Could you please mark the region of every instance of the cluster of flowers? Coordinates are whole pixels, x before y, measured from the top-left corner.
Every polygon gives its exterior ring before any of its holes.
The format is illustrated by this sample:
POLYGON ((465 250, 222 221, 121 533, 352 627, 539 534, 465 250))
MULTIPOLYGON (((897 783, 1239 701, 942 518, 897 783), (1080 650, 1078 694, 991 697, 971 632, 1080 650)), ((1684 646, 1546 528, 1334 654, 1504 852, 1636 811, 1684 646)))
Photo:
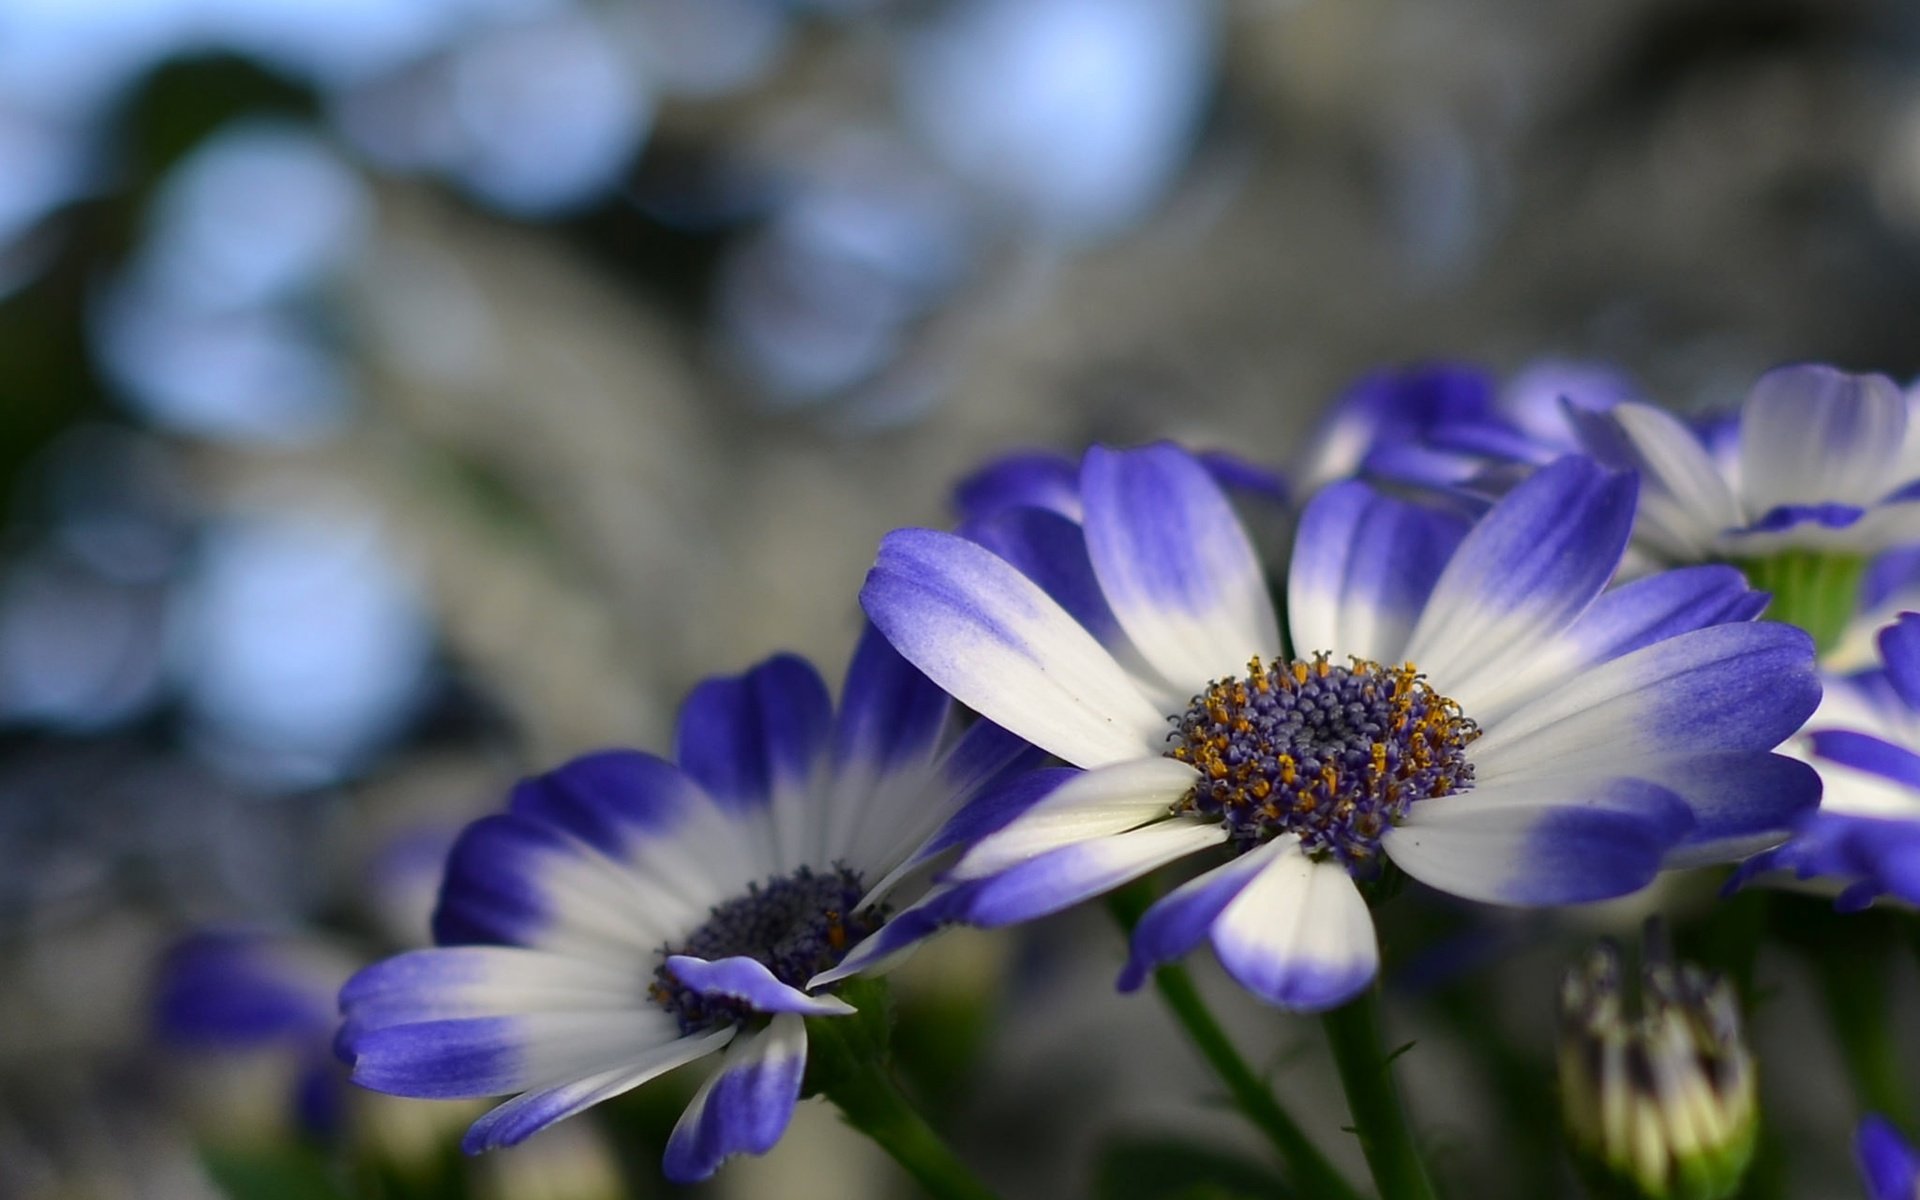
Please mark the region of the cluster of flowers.
MULTIPOLYGON (((472 1124, 467 1149, 502 1147, 696 1058, 724 1055, 671 1134, 665 1172, 687 1182, 778 1141, 808 1078, 809 1036, 855 1014, 856 977, 880 973, 944 927, 1002 927, 1057 912, 1189 858, 1202 867, 1140 915, 1117 986, 1126 991, 1206 942, 1232 980, 1263 1001, 1296 1013, 1335 1010, 1369 990, 1382 966, 1369 901, 1389 875, 1489 905, 1553 906, 1624 896, 1671 869, 1738 862, 1735 878, 1835 879, 1846 910, 1888 894, 1920 904, 1920 615, 1902 612, 1920 568, 1920 405, 1886 378, 1801 365, 1764 375, 1736 416, 1693 425, 1587 376, 1504 393, 1455 368, 1383 373, 1348 394, 1289 474, 1167 445, 1000 459, 960 484, 955 529, 901 529, 885 537, 859 597, 868 621, 835 704, 815 667, 787 654, 696 687, 683 704, 672 758, 624 749, 586 756, 517 786, 504 812, 475 822, 452 849, 435 919, 437 945, 369 966, 344 987, 338 1049, 363 1087, 412 1097, 514 1096, 472 1124)), ((1734 1005, 1718 981, 1662 967, 1661 1011, 1643 1040, 1700 1038, 1748 1112, 1752 1078, 1723 1017, 1734 1005)), ((1889 1127, 1869 1124, 1860 1153, 1887 1195, 1912 1195, 1914 1163, 1889 1127)), ((1611 960, 1569 983, 1581 1013, 1613 1012, 1611 960)), ((1645 1052, 1630 1039, 1597 1036, 1594 1064, 1645 1052)))

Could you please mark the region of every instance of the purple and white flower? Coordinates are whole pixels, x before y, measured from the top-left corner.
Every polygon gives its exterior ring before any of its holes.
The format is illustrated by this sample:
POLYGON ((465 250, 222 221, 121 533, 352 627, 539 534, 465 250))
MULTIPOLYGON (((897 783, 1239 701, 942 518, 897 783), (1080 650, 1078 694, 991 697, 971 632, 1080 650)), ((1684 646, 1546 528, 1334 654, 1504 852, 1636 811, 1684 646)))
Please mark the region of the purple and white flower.
POLYGON ((1775 870, 1791 871, 1802 880, 1820 878, 1843 885, 1837 904, 1844 910, 1863 908, 1887 894, 1920 905, 1920 614, 1906 612, 1878 636, 1882 667, 1828 679, 1819 708, 1807 723, 1799 744, 1822 777, 1824 788, 1820 809, 1805 819, 1792 840, 1742 865, 1741 880, 1775 870))
POLYGON ((1599 413, 1575 413, 1585 450, 1612 466, 1637 470, 1641 477, 1640 512, 1634 543, 1661 562, 1744 561, 1792 550, 1865 555, 1920 538, 1920 420, 1913 419, 1909 399, 1892 380, 1877 374, 1850 374, 1828 366, 1808 364, 1776 368, 1757 380, 1733 423, 1693 426, 1648 403, 1624 402, 1599 413))
POLYGON ((883 934, 863 961, 875 966, 931 927, 892 921, 879 897, 954 843, 947 824, 968 798, 1037 759, 1039 753, 986 721, 965 727, 949 699, 869 631, 854 655, 837 712, 820 677, 804 659, 777 655, 740 676, 711 679, 692 690, 679 717, 675 762, 633 750, 590 754, 515 787, 506 812, 471 824, 454 847, 434 925, 438 947, 397 956, 362 971, 343 988, 340 1045, 358 1083, 383 1093, 438 1098, 515 1095, 475 1122, 463 1142, 470 1152, 507 1145, 682 1064, 726 1051, 670 1136, 663 1167, 678 1182, 706 1178, 731 1154, 767 1152, 784 1132, 800 1092, 808 1053, 804 1018, 851 1014, 848 1003, 809 984, 877 930, 883 934))
POLYGON ((1862 1122, 1855 1137, 1855 1154, 1871 1200, 1920 1200, 1920 1155, 1889 1121, 1876 1114, 1869 1114, 1862 1122))
POLYGON ((197 1057, 278 1055, 290 1068, 292 1090, 287 1103, 292 1122, 310 1136, 329 1137, 340 1131, 344 1080, 330 1049, 335 1020, 335 994, 354 967, 353 959, 316 937, 244 927, 202 929, 177 941, 161 959, 155 974, 152 1016, 155 1039, 171 1051, 197 1057))
POLYGON ((1390 860, 1416 879, 1465 898, 1515 905, 1573 904, 1633 892, 1666 866, 1733 859, 1778 841, 1819 794, 1808 766, 1772 752, 1815 707, 1819 691, 1809 638, 1797 628, 1751 621, 1764 602, 1731 568, 1701 566, 1608 590, 1634 522, 1634 479, 1575 457, 1546 465, 1473 524, 1348 482, 1327 487, 1304 509, 1287 587, 1288 648, 1258 560, 1219 488, 1192 455, 1164 444, 1130 451, 1089 449, 1079 474, 1088 591, 1064 605, 1003 555, 948 533, 906 528, 886 537, 861 597, 870 617, 907 659, 972 709, 1073 765, 961 858, 948 917, 993 927, 1054 912, 1192 854, 1226 859, 1158 902, 1139 923, 1122 987, 1209 939, 1229 974, 1265 1000, 1296 1010, 1324 1010, 1357 995, 1377 973, 1377 939, 1357 881, 1390 860))
POLYGON ((1532 469, 1580 448, 1571 412, 1603 410, 1639 394, 1627 377, 1604 364, 1542 359, 1521 369, 1503 386, 1484 368, 1445 362, 1371 371, 1352 384, 1324 414, 1294 470, 1304 494, 1341 479, 1356 478, 1495 494, 1502 492, 1532 469))

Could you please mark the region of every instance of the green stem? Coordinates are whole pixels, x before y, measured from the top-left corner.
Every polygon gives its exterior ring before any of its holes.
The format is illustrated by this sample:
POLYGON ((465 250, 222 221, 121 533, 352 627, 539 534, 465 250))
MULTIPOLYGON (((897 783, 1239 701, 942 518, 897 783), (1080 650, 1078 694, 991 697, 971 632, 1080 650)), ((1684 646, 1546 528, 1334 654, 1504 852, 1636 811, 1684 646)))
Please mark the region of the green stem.
POLYGON ((1419 1152, 1387 1058, 1381 1051, 1377 988, 1323 1015, 1322 1019, 1348 1099, 1356 1133, 1383 1200, 1435 1200, 1436 1192, 1419 1152))
MULTIPOLYGON (((1172 1014, 1228 1090, 1240 1111, 1265 1135, 1287 1169, 1288 1179, 1305 1195, 1321 1200, 1361 1200, 1361 1195, 1340 1174, 1280 1104, 1269 1087, 1240 1054, 1202 998, 1185 968, 1176 964, 1158 968, 1154 973, 1155 987, 1172 1014)), ((1153 899, 1150 890, 1131 886, 1112 893, 1108 904, 1124 928, 1130 931, 1153 899)))
POLYGON ((1830 1021, 1861 1103, 1868 1109, 1882 1113, 1897 1124, 1910 1128, 1914 1117, 1902 1063, 1889 1012, 1893 983, 1890 958, 1882 954, 1851 954, 1823 953, 1816 959, 1830 1021))
POLYGON ((840 1109, 846 1121, 881 1147, 936 1200, 996 1200, 995 1193, 980 1181, 928 1124, 894 1078, 888 1065, 892 1007, 883 981, 856 979, 842 985, 839 995, 854 1002, 858 1011, 850 1016, 814 1018, 807 1021, 809 1040, 808 1091, 826 1097, 840 1109))
POLYGON ((1855 610, 1866 561, 1862 556, 1789 549, 1767 557, 1736 562, 1756 588, 1773 594, 1766 617, 1799 625, 1813 636, 1819 653, 1826 654, 1838 645, 1855 610))

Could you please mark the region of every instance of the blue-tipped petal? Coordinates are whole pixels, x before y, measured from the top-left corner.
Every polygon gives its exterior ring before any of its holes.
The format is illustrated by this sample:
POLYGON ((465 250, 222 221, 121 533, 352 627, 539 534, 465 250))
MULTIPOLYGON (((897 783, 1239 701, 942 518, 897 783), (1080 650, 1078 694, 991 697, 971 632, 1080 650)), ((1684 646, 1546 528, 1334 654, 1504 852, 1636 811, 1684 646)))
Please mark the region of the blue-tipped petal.
POLYGON ((1218 824, 1168 820, 1124 833, 1096 838, 1047 852, 978 882, 969 890, 958 916, 968 924, 994 928, 1047 916, 1105 892, 1179 858, 1219 844, 1226 839, 1226 831, 1218 824))
POLYGON ((480 818, 461 833, 449 854, 441 896, 433 916, 434 940, 443 945, 496 943, 531 945, 553 924, 557 912, 539 881, 577 853, 565 834, 549 825, 513 815, 496 815, 480 818))
POLYGON ((1195 456, 1230 498, 1241 499, 1278 508, 1288 504, 1291 492, 1286 477, 1277 470, 1226 451, 1202 449, 1195 456))
POLYGON ((1744 863, 1734 885, 1767 871, 1790 871, 1801 879, 1824 878, 1850 885, 1848 898, 1857 908, 1888 892, 1912 904, 1920 904, 1920 821, 1820 812, 1804 823, 1790 842, 1744 863))
POLYGON ((1081 512, 1078 465, 1066 455, 1047 451, 1020 451, 1006 454, 993 460, 966 477, 955 487, 952 504, 963 521, 987 518, 1012 509, 1029 507, 1049 510, 1077 522, 1081 512))
POLYGON ((1567 456, 1543 468, 1498 502, 1469 532, 1439 578, 1408 643, 1405 655, 1471 714, 1479 703, 1497 704, 1503 683, 1592 603, 1616 572, 1633 528, 1636 488, 1634 476, 1608 471, 1589 459, 1567 456))
POLYGON ((365 1088, 396 1095, 433 1099, 483 1097, 547 1087, 604 1070, 606 1065, 676 1039, 677 1029, 657 1010, 539 1012, 514 1015, 433 1020, 366 1030, 344 1041, 341 1048, 352 1058, 353 1081, 365 1088))
POLYGON ((1735 861, 1782 840, 1794 826, 1818 808, 1822 783, 1816 770, 1804 762, 1774 753, 1736 751, 1689 756, 1633 768, 1639 775, 1676 793, 1686 804, 1696 823, 1667 856, 1667 869, 1735 861))
POLYGON ((1622 769, 1621 755, 1661 761, 1708 753, 1770 750, 1797 731, 1819 703, 1820 687, 1811 638, 1798 628, 1771 622, 1722 624, 1685 633, 1595 666, 1487 728, 1468 751, 1483 783, 1518 776, 1551 776, 1587 770, 1609 772, 1622 769))
POLYGON ((1583 903, 1626 895, 1646 885, 1661 870, 1666 853, 1692 828, 1693 819, 1684 802, 1671 791, 1638 779, 1574 779, 1561 780, 1557 788, 1543 783, 1484 789, 1414 803, 1405 823, 1389 831, 1382 842, 1387 853, 1408 875, 1441 891, 1486 903, 1535 906, 1583 903))
POLYGON ((1139 654, 1169 681, 1194 688, 1238 669, 1253 655, 1276 653, 1280 645, 1278 627, 1263 571, 1244 527, 1210 475, 1190 454, 1168 443, 1125 451, 1091 447, 1083 461, 1081 483, 1088 551, 1108 604, 1139 654))
POLYGON ((951 698, 897 653, 878 630, 866 625, 848 668, 833 733, 835 771, 861 770, 879 776, 899 767, 924 762, 934 750, 952 709, 951 698))
POLYGON ((895 914, 878 930, 848 951, 839 964, 809 980, 808 987, 824 987, 854 975, 884 969, 922 941, 950 926, 963 921, 966 904, 977 884, 939 884, 913 904, 895 914))
POLYGON ((984 519, 969 522, 960 527, 962 535, 984 546, 1034 581, 1104 645, 1114 646, 1124 643, 1124 634, 1100 587, 1087 547, 1085 533, 1078 523, 1049 510, 1021 508, 1004 511, 984 519))
POLYGON ((1418 446, 1434 432, 1460 422, 1489 419, 1495 392, 1493 377, 1482 369, 1461 364, 1441 363, 1375 370, 1357 380, 1333 404, 1311 437, 1301 474, 1304 491, 1363 471, 1413 483, 1445 484, 1457 481, 1455 473, 1436 476, 1430 468, 1441 464, 1412 464, 1390 452, 1393 447, 1418 446), (1402 474, 1411 464, 1417 468, 1411 476, 1402 474))
POLYGON ((1360 482, 1343 482, 1324 488, 1306 505, 1295 542, 1288 582, 1288 627, 1296 657, 1324 652, 1395 664, 1401 660, 1410 633, 1443 569, 1466 533, 1467 523, 1457 516, 1386 496, 1360 482))
POLYGON ((354 975, 339 989, 339 1009, 345 1019, 339 1047, 350 1060, 356 1038, 368 1030, 431 1020, 513 1015, 543 1011, 612 1011, 640 1006, 645 1000, 647 978, 632 971, 628 963, 507 946, 463 945, 414 950, 371 964, 354 975))
POLYGON ((1131 939, 1129 960, 1117 980, 1117 987, 1124 992, 1136 991, 1155 968, 1185 956, 1206 939, 1219 915, 1279 852, 1297 852, 1297 839, 1278 839, 1190 880, 1151 906, 1136 925, 1131 939))
POLYGON ((715 800, 737 811, 767 806, 777 796, 803 790, 830 735, 833 710, 826 686, 809 662, 792 655, 777 655, 739 676, 709 679, 696 686, 683 703, 676 731, 676 758, 683 770, 705 787, 715 800))
POLYGON ((1770 601, 1767 594, 1750 588, 1739 570, 1722 564, 1678 568, 1636 580, 1604 592, 1573 626, 1568 636, 1579 647, 1583 666, 1606 661, 1698 628, 1754 620, 1770 601))
POLYGON ((294 953, 279 938, 254 930, 211 930, 185 937, 167 952, 158 971, 153 1009, 156 1032, 166 1041, 186 1046, 244 1047, 325 1037, 335 1011, 330 995, 340 979, 294 953))
POLYGON ((1872 612, 1920 590, 1920 546, 1906 546, 1886 551, 1875 556, 1862 577, 1859 608, 1861 612, 1872 612))
POLYGON ((798 1098, 807 1059, 807 1042, 803 1018, 793 1013, 776 1016, 765 1030, 736 1042, 717 1071, 699 1090, 670 1135, 663 1159, 663 1172, 670 1181, 683 1184, 699 1182, 711 1176, 727 1158, 739 1154, 763 1154, 772 1148, 784 1133, 798 1098))
POLYGON ((1872 1113, 1862 1121, 1855 1138, 1855 1154, 1872 1200, 1916 1200, 1920 1195, 1920 1155, 1884 1117, 1872 1113))
POLYGON ((1210 928, 1211 940, 1222 966, 1233 979, 1262 1000, 1292 1011, 1320 1013, 1349 1001, 1370 986, 1379 966, 1377 939, 1367 906, 1347 869, 1336 861, 1313 862, 1293 846, 1273 856, 1255 878, 1231 900, 1210 928))
POLYGON ((1895 622, 1880 631, 1877 641, 1884 664, 1887 681, 1909 709, 1920 712, 1920 613, 1903 613, 1895 622))
POLYGON ((508 810, 519 817, 565 831, 611 857, 620 857, 637 841, 673 831, 702 798, 698 788, 678 767, 656 756, 630 750, 611 750, 583 755, 551 771, 521 781, 512 790, 508 810))
POLYGON ((965 705, 1013 733, 1077 765, 1090 766, 1157 753, 1165 729, 1164 716, 1104 647, 1035 583, 983 547, 953 535, 925 529, 903 529, 886 536, 860 596, 870 619, 902 655, 965 705))
POLYGON ((469 1154, 513 1146, 554 1123, 628 1091, 668 1071, 723 1048, 735 1036, 736 1028, 730 1026, 681 1039, 654 1049, 616 1067, 547 1088, 526 1092, 500 1105, 477 1119, 462 1139, 462 1150, 469 1154))
POLYGON ((1048 760, 1046 753, 1025 740, 987 720, 981 719, 974 722, 953 742, 941 767, 941 775, 956 796, 971 798, 1040 766, 1048 760))
POLYGON ((972 845, 1025 813, 1063 784, 1084 774, 1072 768, 1042 768, 1012 777, 997 786, 986 788, 960 809, 896 872, 893 878, 954 848, 972 845))
POLYGON ((1810 751, 1817 757, 1878 776, 1915 789, 1920 789, 1920 754, 1871 735, 1849 730, 1824 730, 1809 735, 1810 751))
POLYGON ((831 995, 813 995, 780 981, 765 964, 744 955, 711 961, 688 955, 671 955, 666 960, 666 967, 679 981, 698 993, 741 1001, 763 1013, 796 1013, 808 1016, 842 1016, 856 1011, 852 1006, 831 995))

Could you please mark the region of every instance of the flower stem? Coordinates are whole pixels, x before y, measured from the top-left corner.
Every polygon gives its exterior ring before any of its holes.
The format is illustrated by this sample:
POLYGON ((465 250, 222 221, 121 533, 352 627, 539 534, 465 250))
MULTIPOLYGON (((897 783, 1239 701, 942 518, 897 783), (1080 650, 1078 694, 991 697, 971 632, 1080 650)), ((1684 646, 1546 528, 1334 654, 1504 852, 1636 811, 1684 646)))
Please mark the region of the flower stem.
POLYGON ((1826 654, 1840 643, 1855 609, 1867 559, 1861 556, 1788 549, 1772 556, 1737 562, 1755 588, 1773 594, 1765 617, 1802 626, 1814 639, 1819 653, 1826 654))
POLYGON ((1343 1006, 1323 1014, 1322 1019, 1348 1099, 1356 1133, 1383 1200, 1435 1200, 1436 1193, 1414 1139, 1392 1072, 1389 1057, 1381 1053, 1377 987, 1343 1006))
MULTIPOLYGON (((1228 1090, 1240 1111, 1265 1135, 1287 1169, 1288 1179, 1305 1195, 1321 1200, 1361 1200, 1361 1196, 1339 1173, 1280 1104, 1262 1078, 1248 1064, 1204 1002, 1186 969, 1178 964, 1160 967, 1153 973, 1156 989, 1182 1028, 1228 1090)), ((1152 900, 1151 889, 1136 886, 1118 890, 1109 896, 1109 906, 1124 928, 1130 931, 1152 900)))
POLYGON ((888 1062, 892 1020, 890 1001, 884 981, 857 978, 840 986, 839 994, 860 1010, 851 1016, 814 1018, 807 1021, 809 1042, 808 1093, 824 1096, 838 1107, 847 1123, 870 1138, 899 1163, 934 1200, 995 1200, 995 1193, 983 1184, 931 1128, 892 1075, 888 1062))

